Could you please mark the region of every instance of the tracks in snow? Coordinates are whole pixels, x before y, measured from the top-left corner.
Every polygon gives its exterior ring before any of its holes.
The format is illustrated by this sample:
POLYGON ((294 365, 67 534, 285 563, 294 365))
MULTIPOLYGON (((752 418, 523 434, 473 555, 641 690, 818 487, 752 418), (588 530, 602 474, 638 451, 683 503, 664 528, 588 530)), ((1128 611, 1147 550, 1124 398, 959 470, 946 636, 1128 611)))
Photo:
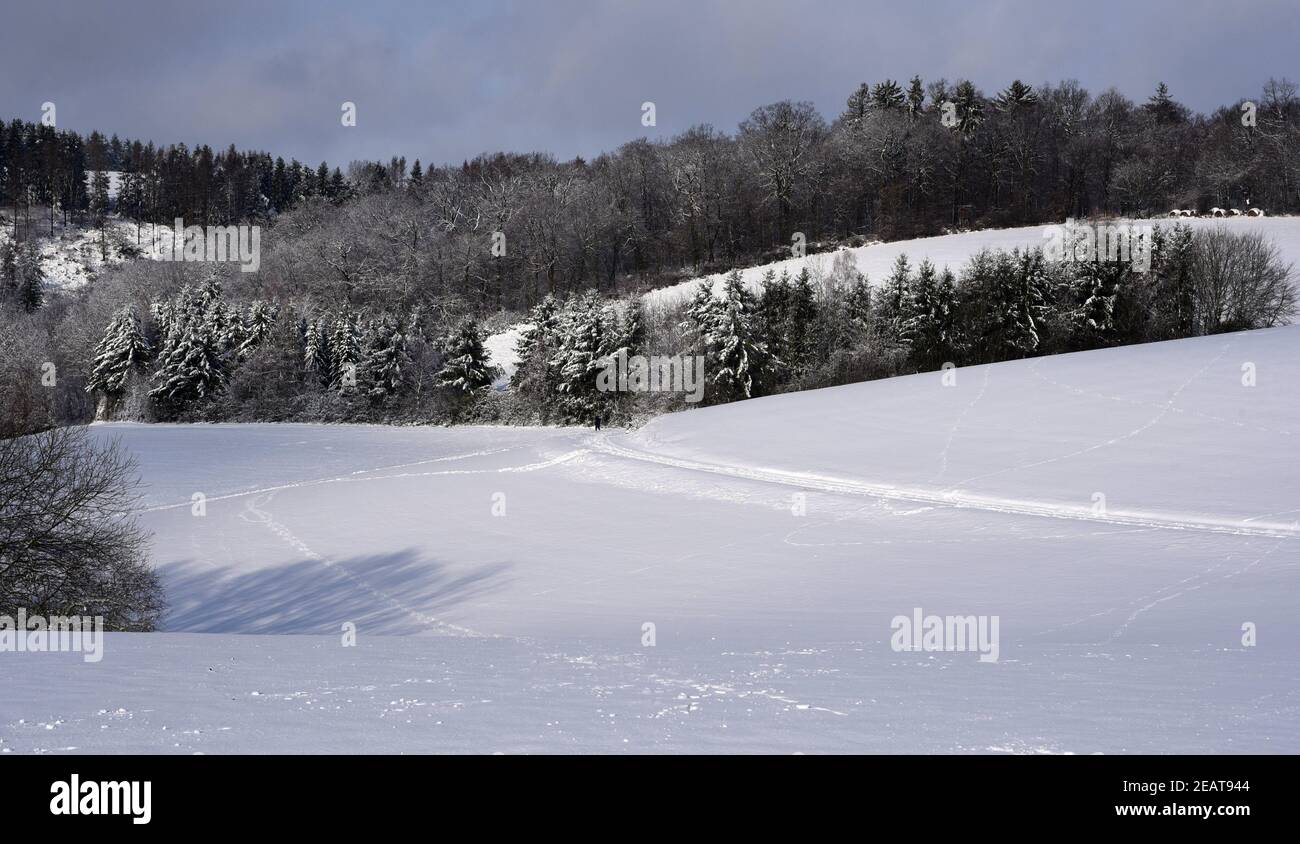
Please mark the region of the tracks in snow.
POLYGON ((799 472, 766 468, 730 466, 682 458, 669 457, 626 447, 612 442, 607 434, 595 434, 592 445, 594 451, 612 456, 693 471, 841 495, 863 496, 948 507, 1145 528, 1197 531, 1238 535, 1288 538, 1300 536, 1300 526, 1294 524, 1128 511, 1109 511, 1103 514, 1094 513, 1090 508, 964 493, 958 491, 899 486, 799 472))
MULTIPOLYGON (((493 454, 492 450, 353 472, 348 475, 315 479, 207 497, 208 503, 318 485, 371 482, 403 478, 464 475, 525 473, 551 468, 592 452, 609 456, 686 470, 839 495, 861 496, 929 505, 1152 529, 1183 530, 1287 539, 1300 536, 1300 523, 1266 522, 1257 517, 1238 519, 1133 511, 1109 511, 1100 515, 1089 507, 965 493, 958 490, 903 486, 769 468, 733 466, 662 455, 623 446, 612 441, 604 431, 591 437, 590 448, 577 448, 549 458, 525 464, 481 469, 458 469, 371 474, 396 469, 493 454)), ((191 506, 191 501, 144 508, 145 513, 191 506)))
MULTIPOLYGON (((208 496, 204 500, 209 503, 306 487, 343 483, 360 483, 394 479, 441 476, 522 473, 536 471, 563 463, 587 453, 587 449, 576 449, 545 460, 522 465, 480 469, 458 469, 374 475, 370 473, 431 463, 451 461, 492 454, 511 449, 501 449, 437 458, 405 464, 354 471, 348 475, 313 479, 273 486, 208 496)), ((192 501, 141 508, 141 512, 153 512, 192 507, 192 501)))
POLYGON ((409 606, 388 592, 377 588, 364 578, 340 564, 316 552, 283 523, 278 521, 265 508, 275 496, 275 492, 268 492, 249 499, 240 515, 245 521, 263 525, 305 557, 318 563, 327 569, 340 573, 351 582, 380 601, 389 605, 425 626, 446 634, 469 637, 483 637, 481 633, 466 627, 447 622, 409 606))

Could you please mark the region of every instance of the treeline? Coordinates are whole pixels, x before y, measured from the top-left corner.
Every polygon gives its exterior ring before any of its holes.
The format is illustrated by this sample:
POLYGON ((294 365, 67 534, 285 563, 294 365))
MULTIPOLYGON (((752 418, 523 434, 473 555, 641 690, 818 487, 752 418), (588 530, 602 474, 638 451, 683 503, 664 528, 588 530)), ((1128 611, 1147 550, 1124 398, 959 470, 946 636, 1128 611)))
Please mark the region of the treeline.
POLYGON ((807 103, 782 102, 759 108, 732 135, 701 125, 667 141, 636 140, 596 159, 561 162, 544 155, 497 154, 454 166, 407 171, 400 161, 353 167, 355 200, 336 210, 308 205, 279 221, 293 243, 265 270, 294 285, 307 278, 358 305, 377 297, 424 302, 453 299, 479 314, 531 307, 543 297, 593 289, 606 294, 646 288, 788 255, 793 238, 802 233, 810 251, 972 227, 1039 223, 1117 214, 1165 216, 1171 207, 1264 207, 1272 214, 1300 210, 1300 101, 1291 82, 1270 82, 1256 104, 1252 126, 1236 103, 1208 117, 1192 114, 1163 88, 1140 105, 1111 90, 1095 97, 1071 82, 1036 89, 1016 82, 991 97, 969 84, 914 80, 906 86, 887 81, 857 89, 842 114, 829 124, 807 103))
POLYGON ((900 257, 888 277, 874 285, 854 268, 850 252, 839 252, 828 273, 768 274, 753 290, 733 271, 717 291, 705 281, 682 303, 648 307, 642 298, 610 299, 591 291, 560 298, 546 295, 531 311, 517 345, 519 365, 506 392, 489 389, 499 374, 475 321, 388 311, 353 312, 347 303, 227 301, 215 273, 140 312, 128 304, 115 313, 99 341, 84 389, 101 398, 100 417, 160 420, 590 423, 595 416, 623 424, 689 404, 686 391, 620 391, 600 376, 618 357, 702 357, 703 404, 725 403, 778 392, 858 382, 875 378, 1048 354, 1265 327, 1283 323, 1295 312, 1291 270, 1261 235, 1175 226, 1152 230, 1149 269, 1099 253, 1084 260, 1049 260, 1041 249, 980 252, 958 274, 900 257))
POLYGON ((1094 95, 1070 81, 1033 87, 1016 80, 1000 91, 986 93, 968 81, 913 79, 905 83, 888 80, 858 86, 829 123, 810 103, 783 101, 758 108, 730 134, 704 124, 664 140, 639 139, 593 159, 562 162, 543 154, 492 154, 453 166, 408 168, 404 158, 316 170, 259 153, 150 146, 91 137, 86 149, 64 165, 49 165, 42 150, 60 148, 62 133, 29 124, 12 124, 0 146, 0 194, 9 202, 88 210, 101 202, 78 194, 86 169, 116 168, 128 174, 115 207, 127 218, 169 223, 176 215, 197 224, 268 219, 289 209, 287 265, 270 270, 291 285, 309 274, 359 307, 376 295, 410 300, 454 297, 478 314, 531 307, 543 297, 593 289, 607 293, 644 288, 783 256, 799 234, 813 251, 968 228, 1031 224, 1109 215, 1164 216, 1170 208, 1261 207, 1274 214, 1300 212, 1300 97, 1293 82, 1271 80, 1254 100, 1226 104, 1209 115, 1194 114, 1162 85, 1145 102, 1135 103, 1113 89, 1094 95))
POLYGON ((26 233, 39 234, 44 224, 52 235, 55 221, 101 223, 111 211, 133 221, 169 224, 179 216, 188 224, 219 225, 266 220, 314 195, 336 200, 346 198, 351 188, 342 171, 323 162, 314 167, 261 152, 237 150, 233 145, 223 152, 201 145, 191 150, 183 143, 164 146, 92 132, 87 136, 47 125, 14 119, 7 126, 0 121, 0 204, 10 212, 11 224, 21 240, 26 233), (110 193, 109 171, 121 173, 115 197, 110 193))
MULTIPOLYGON (((3 250, 1 294, 9 368, 29 380, 12 389, 17 430, 30 429, 30 417, 76 422, 93 416, 92 393, 113 413, 137 419, 586 420, 598 406, 620 419, 675 406, 673 396, 592 396, 585 381, 592 361, 611 349, 644 347, 662 355, 694 349, 733 381, 712 384, 707 401, 857 380, 919 369, 1272 324, 1288 306, 1268 244, 1198 235, 1192 274, 1170 293, 1165 269, 1128 279, 1116 265, 1096 265, 1086 277, 1025 255, 982 258, 951 280, 924 267, 907 267, 873 293, 842 259, 831 279, 775 279, 760 296, 740 288, 723 303, 730 335, 713 324, 702 299, 694 324, 681 314, 630 313, 623 296, 710 269, 787 256, 792 232, 804 233, 813 251, 872 237, 926 233, 961 224, 987 225, 1215 204, 1265 206, 1272 212, 1298 209, 1300 101, 1291 82, 1269 82, 1249 122, 1238 104, 1206 117, 1192 114, 1162 88, 1141 105, 1110 91, 1094 97, 1071 82, 1035 89, 1017 82, 988 97, 970 82, 860 85, 830 125, 806 104, 783 102, 757 109, 732 136, 701 126, 666 141, 639 140, 593 160, 561 163, 545 155, 493 155, 449 167, 354 162, 347 174, 280 166, 262 154, 228 153, 218 171, 242 172, 264 211, 230 203, 232 176, 208 180, 207 155, 169 146, 179 174, 158 200, 181 203, 187 223, 274 211, 258 273, 226 273, 224 294, 213 296, 195 265, 139 261, 111 270, 76 295, 50 295, 30 244, 3 250), (486 398, 482 334, 519 320, 536 307, 531 322, 543 326, 509 394, 486 398), (134 386, 116 390, 93 378, 106 325, 119 323, 125 306, 147 343, 129 357, 134 386), (1256 302, 1223 291, 1251 287, 1214 259, 1216 243, 1256 273, 1256 302), (998 328, 1012 302, 999 284, 1017 273, 1026 294, 1015 302, 1023 329, 998 328), (906 310, 918 295, 956 322, 919 322, 906 310), (45 390, 31 376, 47 361, 60 373, 57 385, 45 390), (447 360, 462 360, 462 390, 443 383, 447 360), (174 366, 187 374, 164 393, 156 376, 174 366), (340 389, 339 364, 355 366, 356 383, 340 389), (725 360, 722 337, 745 358, 725 360), (794 316, 771 317, 788 298, 794 316), (210 194, 181 184, 225 185, 210 194)), ((101 140, 103 164, 132 173, 161 171, 130 164, 138 144, 101 140)), ((43 127, 9 126, 0 149, 26 148, 28 137, 68 137, 43 127)), ((21 171, 6 152, 6 186, 21 171)), ((159 205, 153 211, 164 223, 178 211, 159 205)))
POLYGON ((399 315, 389 311, 355 314, 346 303, 334 311, 304 309, 299 302, 286 308, 260 300, 239 304, 226 301, 219 272, 210 268, 201 283, 184 285, 174 297, 153 301, 143 315, 134 305, 122 305, 111 317, 96 348, 84 389, 98 398, 97 416, 152 421, 240 420, 393 421, 453 422, 472 396, 490 385, 498 374, 483 347, 481 329, 470 319, 435 331, 419 312, 399 315))
POLYGON ((703 355, 705 362, 704 404, 717 404, 778 392, 846 384, 883 377, 1049 354, 1263 327, 1284 323, 1295 311, 1290 267, 1282 263, 1275 248, 1260 235, 1156 227, 1149 271, 1141 272, 1131 263, 1103 259, 1049 261, 1041 250, 980 252, 958 275, 900 257, 887 279, 875 287, 855 269, 848 252, 839 253, 830 272, 820 277, 805 269, 796 277, 769 271, 756 291, 746 287, 737 271, 728 276, 719 293, 704 281, 687 302, 648 312, 638 299, 621 305, 584 294, 559 302, 547 297, 532 310, 529 329, 522 337, 510 412, 527 421, 587 422, 597 414, 616 421, 631 421, 688 405, 684 393, 601 392, 596 375, 618 355, 703 355))

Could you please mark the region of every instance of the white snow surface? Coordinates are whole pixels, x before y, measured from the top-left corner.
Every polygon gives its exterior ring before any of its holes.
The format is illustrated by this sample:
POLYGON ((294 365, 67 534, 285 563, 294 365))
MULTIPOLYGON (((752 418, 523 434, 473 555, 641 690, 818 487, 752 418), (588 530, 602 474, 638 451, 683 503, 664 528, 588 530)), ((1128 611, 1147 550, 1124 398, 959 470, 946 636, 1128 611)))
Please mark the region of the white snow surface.
POLYGON ((665 415, 636 432, 549 428, 96 424, 96 437, 117 437, 138 457, 146 484, 143 521, 156 535, 152 557, 170 593, 164 633, 109 635, 99 664, 72 654, 0 653, 0 752, 655 752, 1292 753, 1300 748, 1300 392, 1300 326, 958 369, 950 387, 937 372, 665 415), (925 614, 998 616, 1001 656, 994 664, 969 651, 895 652, 890 620, 920 607, 925 614), (357 647, 342 647, 343 623, 357 625, 357 647), (194 493, 206 495, 206 516, 193 515, 194 493), (643 645, 643 624, 655 624, 655 646, 643 645), (1245 623, 1257 629, 1257 645, 1242 643, 1245 623), (1245 363, 1253 364, 1257 386, 1243 386, 1245 363))
POLYGON ((484 340, 484 348, 488 352, 490 363, 500 368, 501 372, 492 385, 495 389, 502 390, 508 388, 511 379, 518 367, 518 358, 517 345, 523 332, 533 327, 531 323, 521 323, 510 326, 505 331, 490 335, 484 340))

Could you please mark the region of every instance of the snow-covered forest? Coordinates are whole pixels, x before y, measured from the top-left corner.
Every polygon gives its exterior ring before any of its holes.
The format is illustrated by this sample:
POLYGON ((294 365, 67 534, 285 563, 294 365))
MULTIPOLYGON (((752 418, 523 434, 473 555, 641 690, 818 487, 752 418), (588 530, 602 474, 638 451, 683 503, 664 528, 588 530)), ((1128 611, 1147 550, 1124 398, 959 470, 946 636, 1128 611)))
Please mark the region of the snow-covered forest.
POLYGON ((1234 103, 1209 116, 1190 113, 1162 86, 1140 106, 1111 91, 1094 96, 1069 82, 1037 88, 1017 82, 989 96, 969 84, 915 80, 859 86, 831 122, 803 102, 760 107, 730 135, 699 127, 673 139, 637 141, 590 161, 498 154, 450 167, 353 162, 346 170, 307 167, 265 154, 144 144, 14 121, 0 140, 0 190, 11 219, 3 250, 10 361, 55 361, 63 377, 53 396, 27 390, 49 420, 204 420, 589 422, 596 414, 621 424, 684 406, 678 394, 599 393, 595 376, 612 355, 703 355, 709 375, 706 404, 971 363, 1275 325, 1286 320, 1292 305, 1286 262, 1268 239, 1244 230, 1216 234, 1162 225, 1150 273, 1097 255, 1085 261, 1047 262, 1028 248, 1016 254, 989 253, 958 267, 933 266, 924 255, 902 257, 887 274, 868 279, 843 260, 818 274, 774 272, 757 289, 731 284, 714 299, 655 306, 637 293, 695 275, 800 250, 814 251, 915 234, 1098 215, 1165 216, 1167 207, 1239 206, 1296 211, 1300 98, 1287 80, 1268 82, 1249 127, 1234 103), (103 263, 93 287, 72 291, 49 282, 36 246, 57 217, 97 229, 104 253, 156 256, 157 229, 173 223, 265 225, 267 254, 260 272, 245 275, 220 264, 103 263), (488 334, 514 324, 522 335, 508 383, 483 346, 488 334))

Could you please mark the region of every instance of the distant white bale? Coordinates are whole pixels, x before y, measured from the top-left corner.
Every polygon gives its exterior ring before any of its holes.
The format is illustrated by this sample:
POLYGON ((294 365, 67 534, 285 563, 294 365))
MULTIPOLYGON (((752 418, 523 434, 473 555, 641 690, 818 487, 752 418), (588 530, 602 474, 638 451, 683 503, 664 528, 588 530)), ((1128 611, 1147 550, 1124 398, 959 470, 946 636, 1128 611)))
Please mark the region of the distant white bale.
POLYGON ((1246 216, 1255 217, 1261 217, 1265 216, 1265 210, 1260 208, 1257 207, 1249 209, 1246 213, 1246 216))
POLYGON ((1231 209, 1231 216, 1242 216, 1243 212, 1239 209, 1233 208, 1235 209, 1231 209))
POLYGON ((1183 212, 1179 209, 1172 209, 1169 213, 1169 217, 1181 217, 1183 212))
POLYGON ((1226 213, 1224 209, 1217 207, 1215 207, 1210 210, 1210 217, 1225 217, 1226 213))

